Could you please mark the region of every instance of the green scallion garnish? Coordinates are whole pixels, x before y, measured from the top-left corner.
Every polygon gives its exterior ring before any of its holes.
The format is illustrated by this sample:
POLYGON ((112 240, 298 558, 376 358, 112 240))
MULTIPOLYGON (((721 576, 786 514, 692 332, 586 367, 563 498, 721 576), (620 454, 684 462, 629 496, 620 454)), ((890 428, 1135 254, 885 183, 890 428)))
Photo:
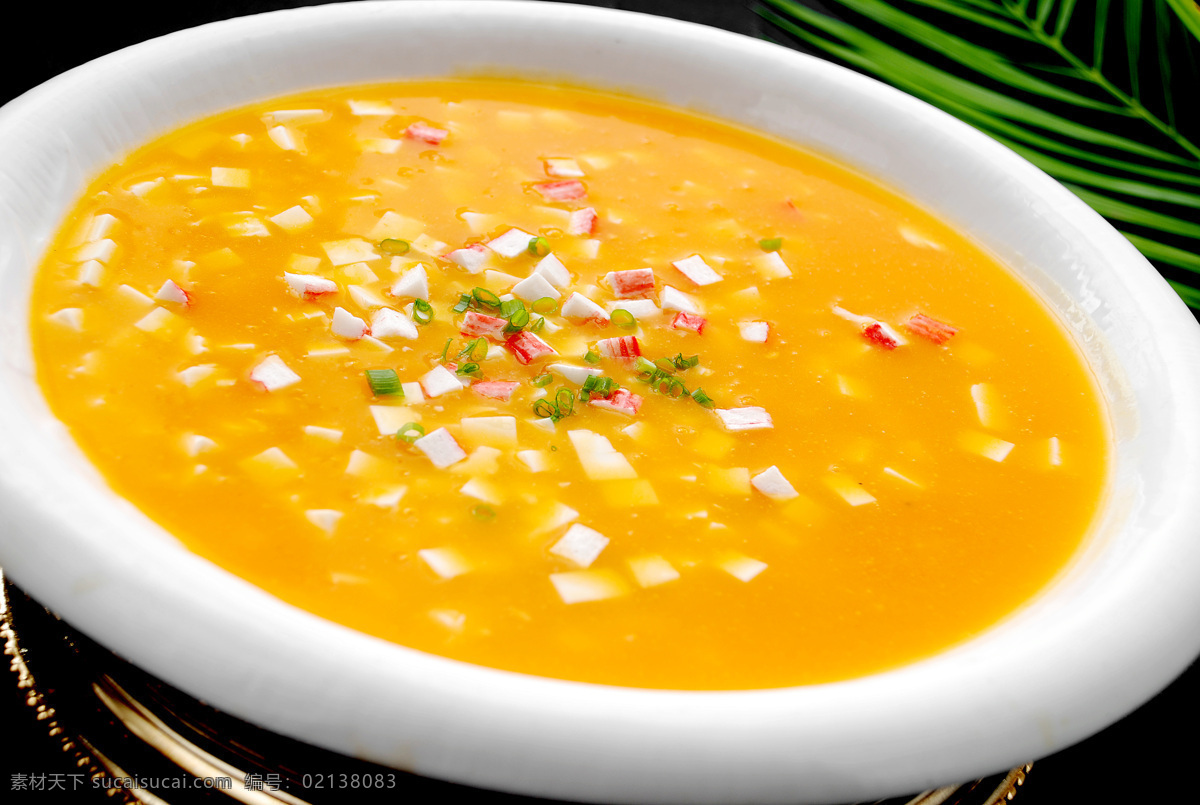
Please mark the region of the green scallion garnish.
POLYGON ((677 367, 673 359, 665 358, 659 358, 654 361, 654 365, 663 372, 669 374, 673 374, 677 367))
POLYGON ((546 373, 532 379, 531 383, 536 387, 543 387, 551 383, 553 379, 553 375, 546 373))
POLYGON ((532 310, 537 313, 545 315, 552 314, 557 310, 558 304, 557 300, 551 297, 542 297, 532 303, 532 310))
POLYGON ((396 433, 396 438, 410 444, 426 434, 423 426, 418 423, 410 422, 403 425, 396 433))
POLYGON ((458 302, 452 307, 452 312, 457 313, 462 313, 466 311, 470 308, 474 298, 469 294, 460 294, 458 302))
POLYGON ((545 399, 540 399, 534 403, 533 410, 535 415, 541 418, 547 418, 554 419, 557 414, 557 410, 554 405, 545 399))
POLYGON ((415 322, 422 325, 430 323, 434 317, 434 311, 431 304, 427 301, 422 299, 415 299, 413 305, 414 305, 412 317, 415 322))
POLYGON ((471 513, 474 518, 482 522, 490 522, 496 518, 497 514, 495 509, 485 504, 478 504, 471 509, 471 513))
POLYGON ((527 310, 521 309, 514 312, 509 318, 509 323, 505 328, 505 332, 512 333, 517 332, 524 328, 530 321, 530 316, 527 310))
POLYGON ((395 255, 403 255, 410 251, 411 245, 409 242, 401 239, 395 239, 389 238, 380 242, 379 246, 380 250, 386 254, 395 255))
POLYGON ((697 388, 690 395, 693 399, 696 402, 704 408, 712 408, 716 405, 712 398, 707 395, 702 389, 697 388))
POLYGON ((555 399, 556 408, 558 409, 560 416, 564 417, 569 415, 573 412, 575 397, 574 392, 567 388, 563 387, 556 392, 555 399))
POLYGON ((777 237, 773 238, 765 238, 759 241, 759 246, 763 251, 768 252, 777 251, 781 249, 783 241, 782 237, 777 237))
POLYGON ((471 295, 478 304, 489 309, 496 309, 500 307, 501 301, 495 293, 485 288, 477 287, 472 290, 471 295))
POLYGON ((499 317, 507 319, 520 310, 524 310, 524 303, 518 299, 511 299, 500 302, 499 311, 499 317))
POLYGON ((483 337, 479 337, 468 342, 462 350, 457 353, 456 357, 476 361, 486 358, 488 351, 487 339, 483 337))
POLYGON ((365 373, 367 380, 373 394, 377 396, 385 396, 402 394, 401 384, 395 369, 367 369, 365 373))
POLYGON ((588 363, 593 364, 599 363, 601 359, 600 355, 592 350, 588 350, 584 356, 584 360, 588 363))
POLYGON ((445 362, 448 356, 448 351, 452 343, 453 339, 451 338, 447 338, 440 356, 440 361, 445 362))
POLYGON ((694 355, 687 358, 680 353, 670 360, 678 370, 686 370, 699 365, 700 361, 699 355, 694 355))
POLYGON ((472 362, 468 362, 456 368, 456 374, 462 376, 466 376, 481 377, 483 373, 481 368, 478 363, 472 362))
POLYGON ((546 238, 540 236, 536 236, 529 241, 528 248, 528 252, 532 255, 542 257, 550 253, 550 245, 546 238))
POLYGON ((528 328, 530 332, 537 333, 541 331, 545 325, 546 321, 544 317, 540 317, 531 324, 528 328))
POLYGON ((632 329, 636 328, 637 324, 636 318, 628 310, 622 309, 616 309, 611 313, 610 318, 611 322, 616 326, 625 329, 632 329))

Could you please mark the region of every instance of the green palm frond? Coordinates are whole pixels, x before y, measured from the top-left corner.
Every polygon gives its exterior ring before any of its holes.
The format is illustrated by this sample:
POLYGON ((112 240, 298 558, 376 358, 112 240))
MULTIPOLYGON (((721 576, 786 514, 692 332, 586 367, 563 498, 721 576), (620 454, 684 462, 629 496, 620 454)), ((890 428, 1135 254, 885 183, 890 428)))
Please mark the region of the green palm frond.
POLYGON ((829 12, 795 0, 759 0, 756 10, 774 29, 783 43, 814 51, 870 74, 926 100, 996 138, 1056 178, 1114 224, 1161 271, 1189 305, 1200 310, 1200 6, 1193 0, 890 0, 822 0, 829 12))

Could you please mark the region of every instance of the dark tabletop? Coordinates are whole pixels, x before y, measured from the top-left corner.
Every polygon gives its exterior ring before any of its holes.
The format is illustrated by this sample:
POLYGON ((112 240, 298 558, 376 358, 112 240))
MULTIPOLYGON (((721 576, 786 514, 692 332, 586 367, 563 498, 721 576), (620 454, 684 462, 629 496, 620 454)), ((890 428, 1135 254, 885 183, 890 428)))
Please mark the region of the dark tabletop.
MULTIPOLYGON (((1101 733, 1037 762, 1015 801, 1021 805, 1136 802, 1141 803, 1197 801, 1192 778, 1200 741, 1191 729, 1199 712, 1200 668, 1195 666, 1144 706, 1101 733)), ((125 46, 179 29, 221 19, 269 10, 317 4, 300 0, 211 1, 205 2, 159 4, 152 8, 129 4, 25 4, 24 18, 7 18, 5 46, 0 51, 0 103, 72 67, 125 46)), ((0 673, 0 732, 8 749, 0 749, 0 802, 100 802, 105 798, 91 792, 12 792, 14 775, 64 775, 78 771, 25 700, 25 692, 17 689, 15 675, 0 673)), ((586 4, 632 10, 685 19, 756 36, 769 32, 749 0, 596 0, 586 4)), ((356 802, 371 799, 359 793, 356 802)))

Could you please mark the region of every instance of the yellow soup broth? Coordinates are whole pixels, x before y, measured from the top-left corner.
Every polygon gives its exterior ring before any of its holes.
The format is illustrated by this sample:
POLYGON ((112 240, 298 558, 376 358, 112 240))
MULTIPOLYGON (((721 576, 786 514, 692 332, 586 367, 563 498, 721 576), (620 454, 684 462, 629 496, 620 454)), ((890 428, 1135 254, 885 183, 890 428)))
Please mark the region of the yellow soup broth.
POLYGON ((964 237, 870 180, 789 145, 690 113, 583 89, 479 79, 357 87, 274 100, 199 122, 149 143, 93 182, 49 252, 34 285, 32 331, 40 382, 50 404, 113 487, 196 552, 289 603, 355 629, 431 653, 512 671, 615 685, 686 689, 760 689, 851 678, 921 659, 978 634, 1029 600, 1065 566, 1085 536, 1106 484, 1109 430, 1094 380, 1063 327, 1024 285, 964 237))

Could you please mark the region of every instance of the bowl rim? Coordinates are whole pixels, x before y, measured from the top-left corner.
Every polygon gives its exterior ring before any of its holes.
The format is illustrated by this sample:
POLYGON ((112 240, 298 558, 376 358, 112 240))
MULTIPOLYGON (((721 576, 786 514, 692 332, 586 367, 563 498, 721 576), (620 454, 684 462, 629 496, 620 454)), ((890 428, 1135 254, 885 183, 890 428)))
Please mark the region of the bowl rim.
MULTIPOLYGON (((944 147, 987 163, 979 172, 1039 200, 1035 214, 1090 242, 1102 306, 1080 326, 1112 330, 1125 317, 1142 323, 1148 353, 1171 371, 1158 384, 1168 397, 1152 413, 1169 420, 1175 439, 1156 471, 1173 485, 1148 491, 1144 527, 1157 529, 1136 554, 1107 557, 1060 580, 1054 591, 980 638, 922 662, 870 677, 793 689, 708 692, 634 690, 537 678, 468 665, 386 643, 294 609, 171 543, 132 506, 107 494, 98 475, 70 452, 38 450, 38 440, 61 426, 21 419, 39 406, 20 353, 22 323, 10 298, 2 325, 6 359, 0 378, 0 456, 0 506, 12 522, 0 546, 7 571, 26 590, 99 642, 186 692, 252 722, 329 749, 437 777, 524 793, 603 801, 836 801, 900 793, 985 774, 1057 750, 1107 725, 1159 691, 1200 652, 1200 592, 1186 582, 1200 567, 1200 548, 1185 545, 1200 514, 1200 501, 1185 494, 1200 478, 1200 423, 1186 417, 1186 402, 1200 394, 1200 331, 1190 313, 1134 247, 1073 195, 1012 152, 930 106, 854 72, 774 45, 704 26, 604 8, 507 0, 383 0, 292 9, 221 21, 134 45, 63 74, 0 109, 0 154, 43 152, 23 165, 0 156, 0 203, 14 209, 14 191, 32 187, 54 142, 32 147, 22 139, 113 82, 133 79, 117 102, 153 98, 158 82, 206 59, 232 57, 288 65, 293 39, 339 45, 323 37, 331 30, 365 36, 373 29, 409 30, 453 21, 459 39, 493 31, 572 31, 578 48, 610 58, 638 44, 658 43, 663 51, 646 60, 678 67, 688 50, 744 71, 752 64, 806 80, 831 100, 839 93, 897 118, 880 125, 897 137, 935 134, 944 147), (114 553, 112 543, 139 553, 114 553)), ((0 272, 7 276, 36 261, 40 243, 0 230, 0 272)), ((198 77, 194 104, 220 95, 213 78, 198 77)), ((145 130, 157 113, 133 108, 122 125, 145 130)), ((55 187, 47 211, 80 188, 55 187)), ((254 78, 235 91, 252 94, 264 83, 254 78)))

